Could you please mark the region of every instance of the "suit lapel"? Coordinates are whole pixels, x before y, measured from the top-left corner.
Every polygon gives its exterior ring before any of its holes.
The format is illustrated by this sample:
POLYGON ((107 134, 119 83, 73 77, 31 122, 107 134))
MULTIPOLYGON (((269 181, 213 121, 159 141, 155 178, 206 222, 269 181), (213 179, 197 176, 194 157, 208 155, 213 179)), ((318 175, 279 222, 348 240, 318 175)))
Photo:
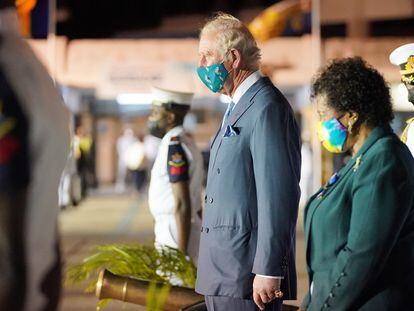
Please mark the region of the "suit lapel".
POLYGON ((211 149, 213 149, 214 144, 217 140, 217 144, 220 145, 224 134, 226 129, 228 125, 233 125, 241 116, 253 103, 252 101, 248 101, 244 100, 244 96, 243 96, 235 107, 234 109, 226 121, 217 131, 211 144, 211 149))
POLYGON ((219 128, 211 144, 211 152, 213 156, 213 162, 211 167, 214 167, 218 151, 219 151, 225 131, 228 125, 234 125, 248 109, 252 106, 254 102, 254 98, 259 91, 265 86, 272 82, 266 77, 260 79, 250 87, 246 93, 242 96, 237 104, 231 114, 221 128, 219 128))
POLYGON ((211 150, 213 146, 216 139, 222 128, 220 126, 217 130, 215 135, 210 144, 210 148, 211 150))
POLYGON ((330 187, 323 196, 322 198, 318 198, 318 194, 321 192, 322 188, 314 195, 310 199, 305 209, 306 216, 305 219, 305 237, 306 255, 307 261, 310 258, 308 257, 310 249, 309 243, 310 229, 312 221, 313 216, 316 210, 322 202, 338 185, 342 183, 346 176, 355 165, 355 158, 351 158, 347 164, 343 169, 339 171, 340 175, 339 180, 330 187), (315 200, 316 200, 316 203, 312 204, 315 200))
POLYGON ((235 106, 233 111, 222 127, 219 127, 212 141, 211 146, 211 150, 218 137, 220 137, 219 143, 222 138, 221 131, 223 135, 227 125, 233 125, 249 108, 254 102, 253 100, 256 95, 260 89, 272 82, 266 77, 261 78, 249 88, 249 90, 241 97, 239 101, 235 106))

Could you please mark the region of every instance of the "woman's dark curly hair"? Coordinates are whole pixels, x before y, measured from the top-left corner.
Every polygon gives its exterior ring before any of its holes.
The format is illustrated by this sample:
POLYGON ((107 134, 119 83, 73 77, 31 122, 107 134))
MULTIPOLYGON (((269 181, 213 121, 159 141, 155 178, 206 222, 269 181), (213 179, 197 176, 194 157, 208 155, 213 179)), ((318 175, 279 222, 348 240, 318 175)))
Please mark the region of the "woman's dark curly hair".
POLYGON ((350 112, 355 112, 359 114, 358 126, 364 123, 371 128, 381 125, 387 124, 394 118, 389 88, 381 74, 359 57, 354 57, 334 60, 319 72, 314 79, 311 88, 311 97, 312 99, 319 95, 323 95, 327 96, 327 104, 336 111, 341 113, 350 112))

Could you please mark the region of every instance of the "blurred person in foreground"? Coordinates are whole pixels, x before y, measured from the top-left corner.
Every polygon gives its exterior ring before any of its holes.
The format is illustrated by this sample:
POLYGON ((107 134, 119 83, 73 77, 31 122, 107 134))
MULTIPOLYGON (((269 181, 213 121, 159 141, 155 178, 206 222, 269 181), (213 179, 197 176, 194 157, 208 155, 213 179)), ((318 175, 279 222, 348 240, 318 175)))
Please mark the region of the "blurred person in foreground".
MULTIPOLYGON (((406 86, 408 93, 408 101, 414 105, 414 43, 410 43, 399 47, 392 52, 389 57, 392 64, 399 66, 402 79, 402 83, 406 86)), ((403 132, 401 136, 401 140, 406 143, 414 157, 414 116, 407 121, 407 125, 403 132)))
POLYGON ((0 1, 0 207, 0 310, 57 310, 61 285, 59 245, 57 225, 59 180, 69 151, 69 119, 60 97, 45 69, 36 58, 27 44, 19 35, 18 22, 14 6, 15 1, 0 1))
POLYGON ((213 92, 219 92, 230 97, 231 101, 211 146, 203 222, 201 233, 198 272, 196 286, 196 292, 205 295, 208 310, 280 310, 283 299, 296 299, 295 242, 295 231, 300 193, 299 186, 301 161, 300 152, 300 135, 290 104, 278 89, 259 71, 260 51, 250 32, 241 21, 230 15, 219 13, 205 25, 200 34, 198 75, 204 84, 213 92))
POLYGON ((301 310, 365 310, 369 311, 404 310, 411 305, 414 292, 414 160, 408 149, 393 132, 389 124, 393 118, 392 105, 388 86, 380 74, 359 57, 333 61, 319 72, 312 85, 312 98, 317 106, 319 116, 318 135, 323 145, 329 152, 340 153, 350 150, 352 157, 346 165, 332 176, 327 184, 312 196, 305 210, 304 218, 307 267, 310 281, 310 289, 301 306, 301 310))
POLYGON ((201 221, 201 197, 203 174, 204 175, 202 157, 193 140, 183 129, 184 118, 190 108, 193 94, 157 88, 153 88, 152 111, 148 120, 149 134, 162 139, 151 173, 149 189, 149 207, 155 222, 155 243, 179 249, 192 258, 197 265, 197 259, 201 221))

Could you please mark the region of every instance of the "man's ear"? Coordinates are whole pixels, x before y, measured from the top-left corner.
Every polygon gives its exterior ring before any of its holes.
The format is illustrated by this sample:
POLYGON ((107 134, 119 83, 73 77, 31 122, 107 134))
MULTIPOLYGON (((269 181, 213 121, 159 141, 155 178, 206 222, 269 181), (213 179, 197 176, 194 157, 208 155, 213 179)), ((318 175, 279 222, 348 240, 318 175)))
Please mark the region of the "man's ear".
POLYGON ((229 55, 231 60, 233 61, 232 66, 233 70, 235 70, 241 67, 241 63, 242 59, 241 54, 238 50, 233 48, 232 50, 231 48, 229 55))

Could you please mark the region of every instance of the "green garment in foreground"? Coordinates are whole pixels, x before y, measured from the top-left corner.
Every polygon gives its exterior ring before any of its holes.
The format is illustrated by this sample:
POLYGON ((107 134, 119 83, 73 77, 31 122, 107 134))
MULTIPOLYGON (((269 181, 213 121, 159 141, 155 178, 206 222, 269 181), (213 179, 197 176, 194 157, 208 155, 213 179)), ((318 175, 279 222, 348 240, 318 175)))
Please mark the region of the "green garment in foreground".
POLYGON ((408 310, 414 293, 414 160, 408 149, 392 131, 390 126, 374 129, 360 150, 338 173, 339 178, 331 186, 323 188, 311 198, 305 210, 305 235, 307 266, 310 280, 313 284, 312 296, 309 291, 302 304, 308 311, 321 310, 368 310, 372 311, 391 310, 408 310))

